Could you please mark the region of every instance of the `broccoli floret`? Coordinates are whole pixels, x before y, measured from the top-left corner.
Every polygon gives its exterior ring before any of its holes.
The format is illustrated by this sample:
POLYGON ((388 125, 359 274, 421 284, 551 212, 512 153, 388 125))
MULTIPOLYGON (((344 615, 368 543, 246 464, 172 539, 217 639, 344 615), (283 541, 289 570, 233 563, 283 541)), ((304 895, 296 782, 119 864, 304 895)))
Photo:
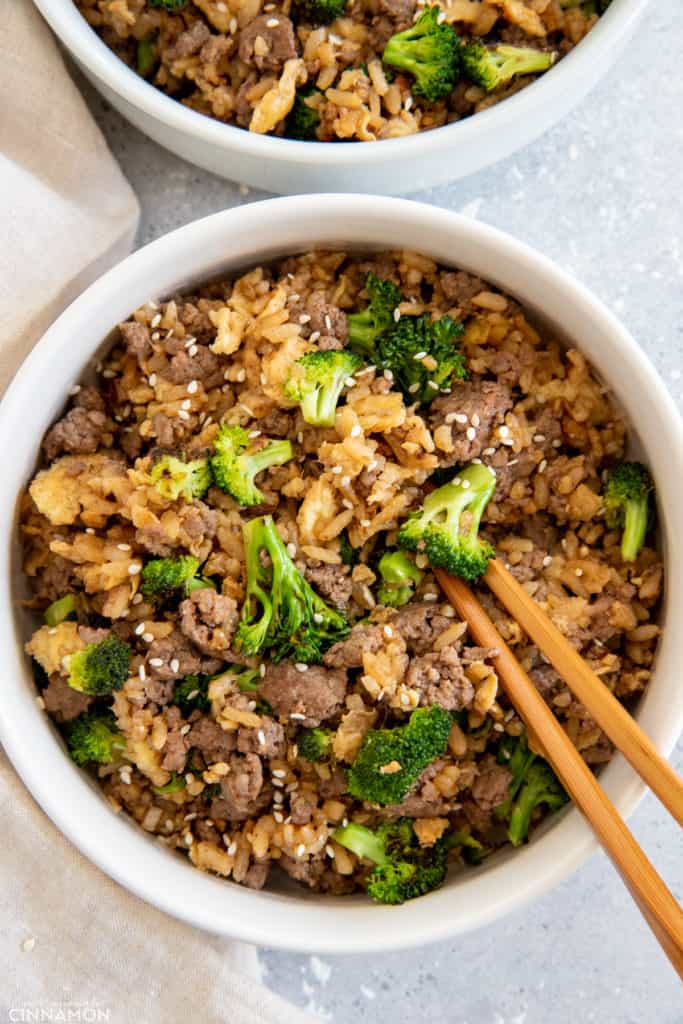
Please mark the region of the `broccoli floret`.
POLYGON ((639 462, 624 462, 610 470, 605 483, 603 495, 607 523, 610 529, 622 529, 621 551, 622 559, 628 563, 635 560, 644 544, 650 521, 650 495, 653 489, 653 481, 646 467, 639 462))
POLYGON ((158 795, 162 795, 182 791, 186 786, 186 781, 184 776, 172 772, 170 781, 161 787, 152 787, 152 791, 158 795))
POLYGON ((478 41, 472 41, 465 46, 462 51, 463 68, 468 77, 477 85, 489 92, 506 83, 514 76, 540 73, 550 69, 556 58, 556 53, 503 44, 488 47, 478 41))
POLYGON ((184 461, 174 455, 166 454, 156 461, 150 473, 150 480, 162 496, 170 500, 175 500, 181 497, 189 501, 203 496, 210 485, 212 479, 208 459, 204 458, 189 461, 184 461))
POLYGON ((388 729, 370 730, 364 737, 355 760, 348 772, 348 792, 357 798, 371 803, 384 805, 400 803, 423 770, 445 750, 452 723, 450 713, 438 706, 414 709, 407 724, 388 729))
POLYGON ((180 708, 187 717, 194 710, 205 712, 210 711, 211 703, 208 697, 209 676, 203 675, 189 674, 175 684, 172 702, 180 708))
POLYGON ((495 475, 482 463, 471 463, 451 481, 429 494, 420 509, 409 517, 399 530, 398 544, 406 549, 425 552, 431 564, 470 581, 476 580, 486 571, 488 560, 496 555, 493 548, 478 537, 480 521, 485 508, 495 489, 495 475))
POLYGON ((348 345, 355 352, 375 362, 376 354, 375 346, 379 336, 394 323, 394 312, 401 301, 400 290, 390 281, 382 279, 369 272, 365 284, 369 300, 368 308, 358 313, 350 314, 347 319, 348 327, 348 345))
POLYGON ((141 76, 146 77, 151 74, 157 63, 157 50, 154 37, 149 37, 138 41, 137 45, 136 64, 137 71, 141 76))
POLYGON ((306 100, 313 96, 320 95, 319 91, 311 87, 306 87, 297 91, 292 109, 285 120, 285 126, 284 135, 288 138, 303 141, 317 141, 317 131, 320 121, 320 116, 318 110, 308 105, 306 100))
POLYGON ((439 22, 441 9, 438 5, 427 7, 411 27, 391 37, 387 43, 382 56, 383 63, 411 74, 414 78, 413 93, 431 102, 435 102, 452 91, 458 78, 460 67, 460 43, 452 28, 439 22))
POLYGON ((307 353, 294 363, 284 389, 285 396, 292 401, 298 402, 305 422, 312 425, 334 427, 337 404, 342 391, 348 380, 363 365, 360 357, 349 351, 338 351, 328 350, 307 353))
POLYGON ((376 594, 378 603, 390 607, 398 608, 410 601, 416 588, 420 585, 424 575, 404 552, 400 551, 385 552, 378 565, 382 580, 376 594))
POLYGON ((211 469, 215 483, 225 492, 232 496, 241 506, 249 506, 262 503, 266 498, 254 483, 255 476, 271 466, 283 465, 291 459, 294 453, 291 442, 287 440, 273 441, 255 451, 248 452, 250 441, 248 432, 243 427, 224 424, 220 429, 214 441, 214 454, 210 460, 211 469))
POLYGON ((297 11, 301 20, 306 20, 316 24, 327 24, 342 16, 346 7, 347 0, 297 0, 296 5, 297 11))
POLYGON ((212 582, 198 575, 199 560, 192 556, 185 555, 181 556, 149 560, 142 569, 140 589, 145 598, 155 603, 162 603, 178 595, 187 596, 194 590, 214 586, 212 582))
POLYGON ((243 525, 246 563, 246 595, 235 640, 236 648, 250 656, 268 648, 273 662, 288 658, 301 663, 319 662, 326 648, 347 636, 350 628, 347 619, 339 612, 329 607, 316 593, 295 567, 270 515, 253 519, 243 525), (266 565, 262 559, 263 554, 268 556, 266 565))
POLYGON ((499 820, 508 822, 508 837, 513 845, 518 846, 527 839, 533 812, 537 806, 545 805, 551 811, 557 810, 567 802, 568 797, 548 763, 529 750, 526 734, 517 738, 505 737, 499 746, 497 761, 507 765, 512 775, 506 800, 494 808, 494 816, 499 820))
POLYGON ((131 652, 130 647, 113 633, 102 641, 88 644, 85 648, 70 655, 68 684, 74 689, 92 696, 106 695, 121 688, 128 677, 131 652))
POLYGON ((313 728, 300 731, 297 737, 298 755, 308 761, 315 762, 325 760, 329 755, 334 734, 332 730, 321 728, 313 728))
POLYGON ((418 317, 403 316, 397 323, 393 323, 378 339, 376 347, 376 361, 377 365, 392 372, 396 386, 401 389, 409 402, 428 403, 441 391, 449 391, 454 381, 466 379, 467 374, 464 356, 457 346, 457 339, 464 333, 464 327, 447 316, 435 321, 425 314, 418 317))
POLYGON ((375 831, 354 822, 336 829, 332 836, 334 840, 360 857, 372 861, 375 866, 368 877, 367 884, 368 895, 377 902, 395 905, 431 892, 441 885, 446 875, 448 844, 440 839, 432 847, 421 847, 414 832, 412 819, 403 817, 391 822, 382 823, 375 831))
POLYGON ((48 626, 54 627, 68 619, 74 619, 76 616, 76 608, 74 594, 67 594, 50 604, 44 614, 45 621, 48 626))
POLYGON ((491 848, 486 846, 466 831, 461 830, 450 834, 447 838, 447 844, 449 848, 460 847, 460 854, 465 862, 473 866, 479 864, 492 852, 491 848))
POLYGON ((113 715, 109 713, 88 712, 80 715, 70 723, 66 730, 66 740, 70 756, 77 765, 82 766, 92 763, 106 764, 112 761, 117 754, 125 750, 125 741, 118 729, 113 715))
POLYGON ((170 12, 181 10, 187 6, 188 0, 149 0, 149 5, 154 8, 160 8, 170 12))

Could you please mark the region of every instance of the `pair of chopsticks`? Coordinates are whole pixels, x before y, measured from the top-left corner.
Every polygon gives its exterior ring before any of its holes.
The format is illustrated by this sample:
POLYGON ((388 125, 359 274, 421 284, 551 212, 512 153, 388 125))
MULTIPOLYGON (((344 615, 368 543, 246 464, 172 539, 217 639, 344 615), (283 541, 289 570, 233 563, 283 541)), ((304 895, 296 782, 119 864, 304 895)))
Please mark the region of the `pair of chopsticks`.
MULTIPOLYGON (((464 620, 477 643, 501 651, 492 661, 498 673, 500 683, 525 724, 532 739, 539 746, 576 805, 586 817, 602 847, 610 857, 642 913, 679 976, 683 978, 683 912, 543 698, 500 635, 496 627, 469 587, 461 580, 438 569, 434 572, 449 601, 464 620)), ((607 736, 624 755, 681 826, 683 823, 683 782, 612 693, 497 558, 492 559, 483 580, 546 657, 607 736)))

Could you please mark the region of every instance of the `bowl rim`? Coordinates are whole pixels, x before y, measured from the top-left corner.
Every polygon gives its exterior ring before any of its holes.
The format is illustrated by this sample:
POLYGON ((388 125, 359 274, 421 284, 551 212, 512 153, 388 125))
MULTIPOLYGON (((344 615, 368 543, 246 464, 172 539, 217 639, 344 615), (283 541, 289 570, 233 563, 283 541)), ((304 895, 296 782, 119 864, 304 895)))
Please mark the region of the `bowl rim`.
MULTIPOLYGON (((0 740, 28 789, 61 831, 96 865, 135 894, 174 916, 215 933, 299 952, 348 953, 398 949, 430 943, 485 925, 547 891, 568 876, 597 849, 597 842, 574 808, 528 846, 472 872, 456 874, 442 890, 398 908, 378 908, 360 898, 291 898, 274 891, 252 892, 195 870, 186 860, 150 840, 137 825, 115 815, 98 790, 67 757, 44 713, 38 709, 12 614, 0 621, 0 644, 10 659, 0 711, 0 740)), ((89 325, 115 302, 130 303, 131 286, 146 288, 145 298, 175 291, 179 266, 187 260, 186 287, 205 274, 210 254, 248 239, 260 220, 268 227, 268 237, 290 230, 312 238, 333 238, 355 220, 360 231, 385 247, 390 234, 423 239, 422 251, 431 252, 455 239, 463 248, 500 258, 508 275, 533 282, 538 295, 557 294, 593 334, 603 330, 607 354, 618 355, 621 372, 632 374, 639 396, 648 393, 654 426, 647 428, 666 443, 652 455, 670 472, 661 489, 664 513, 683 492, 683 433, 677 408, 651 364, 615 316, 582 285, 540 253, 499 230, 457 214, 407 200, 330 194, 267 200, 227 210, 186 225, 140 249, 89 287, 52 325, 23 364, 0 405, 0 443, 35 449, 35 440, 17 441, 17 426, 42 389, 53 390, 57 378, 64 397, 72 380, 60 365, 69 352, 77 351, 78 376, 106 334, 89 325)), ((8 608, 14 604, 11 574, 14 503, 27 477, 11 463, 4 481, 9 500, 0 504, 0 581, 8 608)), ((618 754, 601 778, 621 814, 628 817, 645 793, 645 786, 618 754)), ((672 628, 665 632, 658 657, 657 678, 668 673, 673 683, 654 687, 662 700, 677 696, 673 681, 683 655, 683 637, 672 628)), ((667 708, 653 738, 661 753, 669 755, 683 727, 683 694, 667 708)), ((663 523, 668 567, 683 563, 683 546, 666 514, 663 523)), ((667 571, 668 604, 683 610, 683 574, 667 571)), ((356 249, 372 249, 373 241, 357 242, 356 249)), ((638 718, 648 718, 647 697, 638 718)), ((296 246, 286 245, 280 251, 296 251, 296 246)))
POLYGON ((335 142, 310 143, 254 133, 198 113, 158 90, 129 67, 105 44, 82 16, 74 3, 66 3, 62 0, 32 0, 72 55, 97 78, 132 106, 170 129, 227 152, 234 151, 253 158, 268 159, 284 164, 344 167, 363 167, 375 164, 378 160, 425 159, 452 146, 474 146, 481 137, 510 133, 518 122, 533 122, 542 118, 542 108, 565 108, 567 90, 572 88, 570 79, 593 81, 600 50, 617 49, 631 30, 649 0, 615 0, 587 36, 548 72, 519 92, 482 112, 449 125, 399 138, 378 141, 382 148, 378 153, 377 143, 335 142))

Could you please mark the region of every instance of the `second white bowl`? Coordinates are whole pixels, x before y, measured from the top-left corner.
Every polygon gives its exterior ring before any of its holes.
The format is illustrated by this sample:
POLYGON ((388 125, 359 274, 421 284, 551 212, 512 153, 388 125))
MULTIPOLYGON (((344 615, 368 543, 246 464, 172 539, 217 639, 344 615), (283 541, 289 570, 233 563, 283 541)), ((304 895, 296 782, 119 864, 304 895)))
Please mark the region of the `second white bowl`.
POLYGON ((92 30, 71 0, 33 0, 50 25, 92 83, 124 117, 159 144, 192 163, 225 178, 277 193, 332 192, 370 192, 393 195, 414 192, 464 177, 506 157, 533 140, 567 114, 612 65, 647 0, 615 0, 586 38, 551 70, 534 83, 498 105, 455 124, 404 138, 366 143, 306 143, 255 134, 199 114, 157 90, 125 64, 92 30))

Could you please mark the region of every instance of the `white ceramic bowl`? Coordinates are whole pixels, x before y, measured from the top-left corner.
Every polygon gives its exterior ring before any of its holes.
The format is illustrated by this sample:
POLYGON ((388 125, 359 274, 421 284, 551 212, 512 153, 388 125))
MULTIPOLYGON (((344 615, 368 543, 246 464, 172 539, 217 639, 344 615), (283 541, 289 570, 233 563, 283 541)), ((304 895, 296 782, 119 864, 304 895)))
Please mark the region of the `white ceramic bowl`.
POLYGON ((155 141, 190 162, 223 177, 277 193, 347 191, 404 194, 452 181, 484 168, 530 142, 563 117, 587 93, 612 64, 647 0, 615 0, 585 40, 536 82, 504 102, 459 123, 409 137, 375 143, 305 143, 259 135, 209 119, 161 93, 130 69, 102 42, 80 14, 72 0, 34 0, 48 22, 90 80, 119 112, 155 141))
MULTIPOLYGON (((680 666, 683 661, 683 547, 679 511, 683 497, 683 432, 675 406, 649 362, 623 327, 587 290, 538 253, 494 229, 443 210, 396 199, 332 195, 272 200, 225 212, 188 225, 138 251, 88 289, 53 325, 20 370, 0 407, 0 449, 6 453, 1 480, 0 523, 0 599, 7 609, 16 609, 21 586, 16 547, 16 501, 32 473, 41 436, 62 409, 69 387, 80 378, 112 327, 150 297, 163 297, 221 274, 309 248, 335 246, 364 250, 403 247, 408 240, 435 259, 479 274, 517 298, 563 338, 583 349, 621 402, 658 483, 661 537, 668 571, 665 619, 669 624, 659 650, 655 676, 638 711, 639 720, 660 751, 669 755, 683 726, 683 690, 680 685, 680 666)), ((95 786, 68 759, 49 720, 37 707, 30 671, 21 649, 28 628, 19 615, 6 614, 0 623, 0 645, 4 661, 0 738, 19 773, 44 810, 83 853, 114 878, 156 906, 206 929, 272 946, 342 953, 400 948, 443 938, 490 922, 561 881, 595 850, 596 844, 578 812, 571 809, 540 831, 526 848, 501 853, 480 868, 454 874, 440 891, 397 908, 377 907, 363 898, 317 897, 297 889, 256 892, 196 871, 182 855, 169 852, 124 818, 114 814, 95 786)), ((628 816, 644 793, 643 785, 619 755, 600 778, 621 814, 628 816)))

